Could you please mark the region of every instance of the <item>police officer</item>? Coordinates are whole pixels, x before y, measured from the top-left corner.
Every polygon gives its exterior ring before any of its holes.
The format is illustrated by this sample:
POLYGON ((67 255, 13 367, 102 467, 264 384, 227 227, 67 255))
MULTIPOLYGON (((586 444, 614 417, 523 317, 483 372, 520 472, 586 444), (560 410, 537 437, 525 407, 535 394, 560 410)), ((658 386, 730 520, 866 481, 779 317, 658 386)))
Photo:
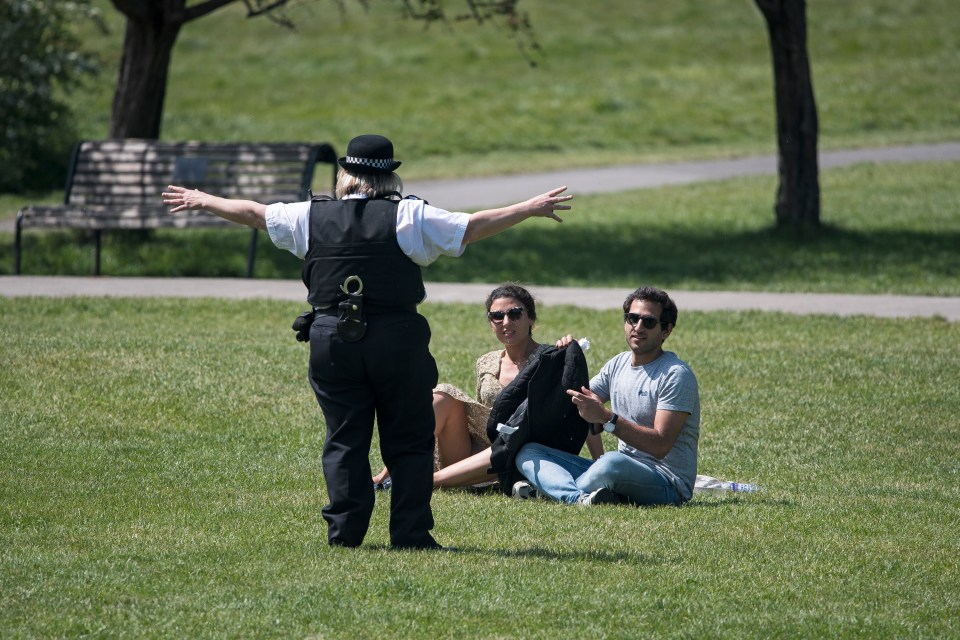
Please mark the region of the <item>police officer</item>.
POLYGON ((274 244, 304 259, 303 278, 314 313, 311 329, 309 378, 328 427, 321 460, 330 503, 322 509, 331 545, 358 547, 364 539, 375 502, 369 460, 374 421, 378 424, 381 455, 393 479, 390 513, 390 543, 393 548, 440 549, 430 532, 434 523, 431 508, 434 438, 432 391, 437 382, 437 366, 429 351, 430 327, 415 308, 426 296, 420 269, 441 255, 460 256, 468 244, 501 232, 531 217, 546 217, 562 222, 554 211, 571 209, 563 186, 514 205, 467 214, 441 210, 416 197, 401 198, 402 182, 395 172, 401 163, 394 159, 393 143, 381 135, 360 135, 349 142, 346 155, 340 159, 335 199, 316 198, 308 202, 265 205, 247 200, 226 199, 172 185, 162 195, 172 213, 203 209, 236 223, 267 230, 274 244))

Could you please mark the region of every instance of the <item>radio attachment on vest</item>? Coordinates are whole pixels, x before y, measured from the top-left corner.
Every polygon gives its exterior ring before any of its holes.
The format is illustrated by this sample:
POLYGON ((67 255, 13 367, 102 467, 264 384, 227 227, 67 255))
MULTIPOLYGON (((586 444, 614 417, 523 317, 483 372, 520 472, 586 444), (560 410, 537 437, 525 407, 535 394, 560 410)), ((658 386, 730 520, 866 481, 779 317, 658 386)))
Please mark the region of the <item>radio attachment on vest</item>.
POLYGON ((351 275, 345 279, 344 283, 339 287, 347 295, 347 299, 338 304, 338 316, 337 331, 339 336, 346 342, 358 342, 364 337, 367 326, 364 314, 362 293, 363 283, 359 276, 351 275), (350 289, 352 284, 356 284, 356 290, 351 293, 350 289))

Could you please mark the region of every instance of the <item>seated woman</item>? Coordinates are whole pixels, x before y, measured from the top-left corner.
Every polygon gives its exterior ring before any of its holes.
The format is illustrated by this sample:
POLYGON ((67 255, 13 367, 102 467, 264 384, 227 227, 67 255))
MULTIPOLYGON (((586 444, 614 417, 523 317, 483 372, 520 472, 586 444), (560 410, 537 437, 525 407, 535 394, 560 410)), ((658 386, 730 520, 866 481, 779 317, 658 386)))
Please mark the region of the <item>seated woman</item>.
POLYGON ((445 461, 441 458, 441 468, 434 472, 434 487, 453 487, 483 484, 495 481, 498 476, 486 473, 490 463, 490 442, 487 436, 486 427, 491 408, 500 392, 515 379, 532 355, 542 346, 534 340, 532 333, 536 317, 536 308, 532 295, 520 285, 509 284, 496 288, 486 299, 487 316, 491 329, 504 348, 482 355, 477 361, 477 402, 464 395, 459 389, 450 385, 439 385, 434 391, 434 406, 439 434, 449 430, 450 435, 467 432, 471 443, 469 454, 445 461))
MULTIPOLYGON (((477 361, 477 399, 472 398, 453 385, 441 384, 434 389, 435 434, 437 441, 437 470, 434 474, 434 487, 451 487, 473 485, 495 481, 497 477, 486 472, 490 465, 490 444, 486 432, 486 425, 490 410, 502 389, 511 383, 533 354, 541 345, 533 339, 532 332, 536 317, 536 306, 532 295, 524 288, 515 284, 505 284, 494 289, 488 296, 485 304, 491 329, 498 340, 505 347, 480 356, 477 361)), ((384 489, 389 471, 385 469, 372 479, 376 485, 384 489)))

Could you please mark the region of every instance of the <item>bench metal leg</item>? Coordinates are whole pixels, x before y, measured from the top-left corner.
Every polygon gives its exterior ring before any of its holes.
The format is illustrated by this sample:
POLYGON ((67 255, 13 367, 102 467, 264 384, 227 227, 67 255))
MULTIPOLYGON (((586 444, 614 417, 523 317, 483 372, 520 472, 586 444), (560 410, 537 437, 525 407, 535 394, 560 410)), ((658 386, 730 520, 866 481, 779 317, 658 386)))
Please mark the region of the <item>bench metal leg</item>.
POLYGON ((19 276, 21 265, 21 246, 22 230, 18 219, 15 229, 14 258, 14 274, 19 276))
POLYGON ((93 275, 98 276, 100 275, 101 254, 101 230, 98 229, 94 231, 95 251, 95 258, 94 262, 93 275))
POLYGON ((246 274, 246 278, 253 278, 253 272, 256 253, 258 234, 258 229, 254 228, 252 231, 251 243, 249 248, 247 269, 246 274))

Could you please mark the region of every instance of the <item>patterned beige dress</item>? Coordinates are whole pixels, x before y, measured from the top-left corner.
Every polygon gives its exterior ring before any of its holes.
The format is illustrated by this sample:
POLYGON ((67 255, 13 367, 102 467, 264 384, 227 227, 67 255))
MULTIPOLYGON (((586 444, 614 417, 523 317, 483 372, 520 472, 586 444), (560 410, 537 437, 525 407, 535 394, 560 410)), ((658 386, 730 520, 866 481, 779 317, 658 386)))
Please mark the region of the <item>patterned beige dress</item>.
MULTIPOLYGON (((467 425, 471 440, 471 454, 476 453, 490 446, 490 442, 487 437, 486 430, 487 421, 492 407, 497 397, 504 387, 499 383, 500 362, 505 350, 501 349, 487 353, 478 358, 476 365, 477 380, 476 399, 471 397, 455 386, 444 383, 438 384, 434 391, 444 393, 466 404, 467 425)), ((441 468, 438 455, 435 449, 435 469, 441 468)))

